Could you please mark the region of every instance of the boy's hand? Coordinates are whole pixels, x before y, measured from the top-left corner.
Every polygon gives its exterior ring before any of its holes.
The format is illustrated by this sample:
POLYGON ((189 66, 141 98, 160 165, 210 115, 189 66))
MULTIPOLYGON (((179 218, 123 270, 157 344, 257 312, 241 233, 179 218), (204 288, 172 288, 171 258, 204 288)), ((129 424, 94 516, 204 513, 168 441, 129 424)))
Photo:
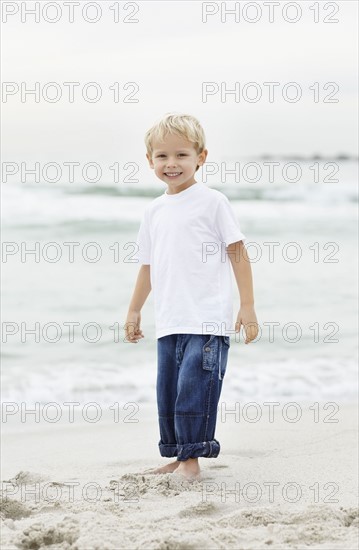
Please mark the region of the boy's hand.
POLYGON ((132 311, 128 313, 126 321, 124 326, 125 332, 125 341, 132 343, 138 343, 138 340, 145 337, 144 336, 141 329, 140 331, 141 316, 140 312, 132 311))
POLYGON ((235 331, 239 333, 241 325, 243 325, 245 330, 246 337, 245 344, 247 344, 254 340, 258 334, 258 324, 257 319, 254 308, 255 307, 248 305, 241 306, 237 317, 237 321, 235 325, 235 331))

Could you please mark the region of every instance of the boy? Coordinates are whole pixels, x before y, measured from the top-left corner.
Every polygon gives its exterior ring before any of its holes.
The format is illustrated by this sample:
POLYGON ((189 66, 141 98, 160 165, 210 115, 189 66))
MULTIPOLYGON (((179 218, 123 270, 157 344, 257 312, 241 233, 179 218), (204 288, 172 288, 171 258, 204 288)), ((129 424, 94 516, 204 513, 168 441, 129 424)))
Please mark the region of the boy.
POLYGON ((219 397, 226 368, 230 341, 227 332, 239 332, 241 324, 245 326, 246 344, 255 339, 259 331, 255 313, 250 262, 243 243, 244 238, 227 197, 222 193, 195 181, 194 174, 205 162, 207 155, 204 132, 197 119, 189 115, 168 113, 146 133, 145 140, 149 164, 159 179, 166 184, 167 189, 146 207, 137 238, 138 250, 137 257, 141 265, 125 324, 126 340, 134 344, 144 336, 140 327, 142 306, 153 288, 154 298, 158 360, 156 389, 160 434, 159 449, 161 456, 178 458, 165 466, 144 472, 156 474, 175 472, 189 479, 200 479, 199 457, 216 458, 220 452, 220 444, 214 437, 219 397), (229 256, 240 294, 241 304, 234 330, 233 325, 231 270, 229 256))

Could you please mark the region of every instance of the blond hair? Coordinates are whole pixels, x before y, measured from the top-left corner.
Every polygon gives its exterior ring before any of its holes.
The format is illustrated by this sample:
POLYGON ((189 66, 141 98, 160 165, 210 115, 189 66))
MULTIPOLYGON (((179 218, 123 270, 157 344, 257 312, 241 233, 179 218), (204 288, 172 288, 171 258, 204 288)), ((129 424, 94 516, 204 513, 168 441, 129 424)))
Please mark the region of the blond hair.
MULTIPOLYGON (((169 134, 175 134, 186 139, 193 144, 198 154, 199 154, 205 149, 205 135, 202 127, 197 119, 191 115, 173 112, 171 113, 167 113, 152 126, 146 133, 144 139, 148 155, 152 158, 153 150, 152 143, 155 141, 164 142, 165 137, 169 134)), ((200 168, 197 164, 196 171, 200 168)))

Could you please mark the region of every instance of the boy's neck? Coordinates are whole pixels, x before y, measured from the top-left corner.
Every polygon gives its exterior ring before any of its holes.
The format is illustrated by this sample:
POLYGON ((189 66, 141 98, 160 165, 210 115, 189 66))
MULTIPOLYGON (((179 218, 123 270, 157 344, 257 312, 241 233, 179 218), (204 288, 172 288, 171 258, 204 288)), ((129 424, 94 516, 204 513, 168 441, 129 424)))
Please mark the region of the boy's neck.
POLYGON ((170 195, 177 194, 187 189, 193 185, 197 184, 197 182, 195 180, 193 183, 189 184, 184 184, 180 186, 179 186, 173 190, 172 191, 169 185, 168 186, 166 191, 166 194, 170 195))

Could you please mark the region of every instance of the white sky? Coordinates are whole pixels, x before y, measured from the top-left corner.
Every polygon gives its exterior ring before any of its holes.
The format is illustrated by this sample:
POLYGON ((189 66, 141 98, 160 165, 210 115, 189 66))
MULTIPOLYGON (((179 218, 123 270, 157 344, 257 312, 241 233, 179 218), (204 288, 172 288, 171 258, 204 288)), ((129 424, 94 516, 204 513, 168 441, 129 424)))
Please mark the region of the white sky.
MULTIPOLYGON (((277 155, 292 153, 334 155, 340 153, 357 154, 357 31, 358 5, 356 1, 339 1, 338 24, 313 23, 312 1, 298 1, 303 13, 300 22, 289 24, 282 19, 280 8, 275 23, 268 23, 268 11, 261 1, 256 3, 263 9, 262 20, 256 23, 235 23, 232 15, 222 24, 219 14, 209 17, 207 24, 201 21, 202 2, 192 1, 166 2, 136 2, 140 9, 133 17, 138 23, 114 23, 110 6, 116 2, 101 2, 102 18, 95 24, 84 22, 77 7, 75 23, 67 23, 68 10, 58 1, 62 18, 58 23, 34 22, 32 15, 22 24, 19 14, 9 17, 8 23, 2 23, 2 82, 26 82, 29 88, 51 82, 59 82, 65 96, 57 103, 35 102, 32 95, 22 104, 19 93, 2 103, 2 160, 42 162, 74 160, 110 163, 116 161, 146 163, 143 137, 146 130, 167 111, 188 112, 198 117, 207 135, 208 161, 255 156, 266 153, 277 155), (266 95, 259 103, 235 102, 231 95, 222 103, 219 93, 209 98, 207 104, 201 101, 202 82, 225 82, 228 88, 233 88, 235 82, 280 82, 279 91, 286 82, 297 82, 303 89, 303 98, 297 103, 286 103, 277 91, 275 103, 269 103, 266 95), (80 82, 80 86, 93 81, 98 82, 103 92, 101 100, 94 104, 84 102, 77 89, 75 103, 69 103, 63 82, 80 82), (310 88, 317 81, 324 96, 332 90, 323 91, 325 82, 337 82, 339 103, 315 103, 310 88), (121 88, 127 82, 136 82, 139 87, 137 103, 114 103, 110 85, 119 81, 120 97, 129 94, 121 88)), ((124 11, 122 1, 119 10, 121 20, 132 11, 124 11)), ((321 17, 331 12, 322 8, 326 2, 319 2, 321 17)), ((23 2, 29 9, 35 2, 23 2)), ((235 2, 227 2, 228 8, 233 8, 235 2)), ((238 2, 242 11, 245 2, 238 2)))

